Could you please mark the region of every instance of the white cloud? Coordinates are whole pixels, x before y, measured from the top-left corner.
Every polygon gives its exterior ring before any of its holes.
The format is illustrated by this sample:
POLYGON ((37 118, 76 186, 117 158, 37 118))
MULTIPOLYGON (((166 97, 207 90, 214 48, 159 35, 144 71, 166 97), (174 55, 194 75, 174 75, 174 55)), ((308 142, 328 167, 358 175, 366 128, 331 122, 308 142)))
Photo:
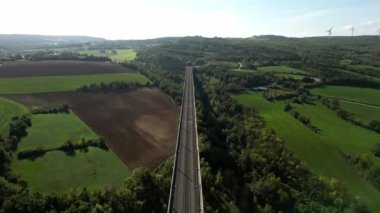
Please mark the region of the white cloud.
POLYGON ((374 24, 374 21, 372 20, 370 20, 364 23, 362 24, 364 25, 368 25, 366 26, 374 24))
POLYGON ((347 31, 351 31, 354 27, 353 25, 347 25, 342 28, 342 29, 347 31))

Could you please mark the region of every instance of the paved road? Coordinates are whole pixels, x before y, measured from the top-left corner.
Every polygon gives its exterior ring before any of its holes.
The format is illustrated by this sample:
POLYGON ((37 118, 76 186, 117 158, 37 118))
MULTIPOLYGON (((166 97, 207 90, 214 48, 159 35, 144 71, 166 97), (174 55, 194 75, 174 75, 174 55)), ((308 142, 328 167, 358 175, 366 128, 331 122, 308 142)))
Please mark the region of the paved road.
POLYGON ((184 90, 179 131, 175 157, 175 164, 173 170, 173 174, 171 190, 169 201, 168 212, 179 212, 184 213, 203 212, 202 190, 201 185, 199 165, 199 156, 197 139, 197 135, 195 111, 193 75, 193 71, 191 66, 187 66, 186 69, 184 90))

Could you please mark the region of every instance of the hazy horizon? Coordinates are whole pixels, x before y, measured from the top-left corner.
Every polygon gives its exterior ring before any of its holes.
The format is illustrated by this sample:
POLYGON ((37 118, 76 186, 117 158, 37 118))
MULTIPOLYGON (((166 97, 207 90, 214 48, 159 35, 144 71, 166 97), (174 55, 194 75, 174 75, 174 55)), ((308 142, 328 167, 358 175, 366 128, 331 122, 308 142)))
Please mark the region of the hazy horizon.
MULTIPOLYGON (((20 34, 10 33, 6 33, 4 34, 0 34, 1 37, 1 35, 20 36, 46 36, 51 37, 49 36, 56 37, 89 37, 93 38, 102 39, 113 41, 120 40, 151 40, 163 38, 174 38, 195 37, 211 38, 238 39, 242 39, 255 37, 274 36, 289 38, 301 38, 299 39, 306 38, 314 38, 327 37, 327 35, 305 36, 304 37, 288 36, 271 34, 254 35, 246 37, 230 37, 210 36, 193 35, 175 36, 166 36, 149 38, 145 38, 119 39, 111 39, 97 36, 85 35, 74 35, 76 34, 70 35, 61 35, 41 34, 20 34)), ((332 37, 353 37, 350 35, 336 35, 332 37)), ((379 36, 377 35, 354 35, 354 37, 369 36, 379 36)))
POLYGON ((355 35, 377 35, 380 28, 380 4, 374 0, 357 1, 353 0, 338 0, 332 1, 322 0, 310 2, 305 2, 300 0, 290 1, 268 0, 242 0, 234 1, 220 0, 195 1, 185 0, 181 1, 167 0, 156 1, 152 0, 139 0, 77 1, 73 0, 59 1, 37 0, 33 1, 21 0, 3 0, 0 5, 4 9, 0 15, 0 19, 8 21, 2 23, 0 34, 58 35, 62 36, 69 35, 98 37, 113 40, 147 39, 165 37, 199 36, 208 37, 215 37, 244 38, 256 35, 276 35, 290 37, 303 37, 326 36, 326 30, 333 26, 333 36, 349 36, 353 26, 355 35))

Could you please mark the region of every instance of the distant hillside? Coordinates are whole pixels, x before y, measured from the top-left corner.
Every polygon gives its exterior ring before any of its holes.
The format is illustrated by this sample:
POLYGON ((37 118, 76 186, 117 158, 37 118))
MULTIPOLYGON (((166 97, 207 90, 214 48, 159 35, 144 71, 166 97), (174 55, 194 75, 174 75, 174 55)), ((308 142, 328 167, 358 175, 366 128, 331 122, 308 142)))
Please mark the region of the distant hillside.
POLYGON ((0 49, 11 50, 20 50, 49 47, 56 47, 69 46, 86 43, 87 42, 102 42, 106 39, 84 36, 52 36, 32 35, 10 34, 0 34, 0 49))

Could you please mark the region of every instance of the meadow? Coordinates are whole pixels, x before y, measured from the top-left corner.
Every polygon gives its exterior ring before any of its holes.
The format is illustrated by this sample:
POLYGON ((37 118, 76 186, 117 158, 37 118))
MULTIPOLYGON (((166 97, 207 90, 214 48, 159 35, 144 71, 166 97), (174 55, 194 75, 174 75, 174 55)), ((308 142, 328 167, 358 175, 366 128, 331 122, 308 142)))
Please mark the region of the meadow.
POLYGON ((114 81, 137 82, 144 84, 149 81, 146 77, 139 73, 115 73, 113 74, 82 75, 68 76, 51 76, 29 77, 7 78, 0 78, 0 94, 26 94, 37 93, 52 92, 67 91, 71 91, 75 90, 84 85, 95 83, 99 83, 103 82, 106 83, 114 81))
POLYGON ((19 160, 14 158, 12 162, 12 172, 28 182, 28 186, 31 190, 45 193, 52 192, 62 192, 77 188, 79 189, 85 187, 89 189, 100 189, 109 186, 119 186, 123 184, 123 180, 131 174, 131 171, 127 167, 111 150, 105 151, 98 148, 89 148, 88 152, 84 152, 76 151, 75 156, 67 156, 64 152, 58 151, 49 152, 42 157, 33 160, 19 160))
POLYGON ((21 151, 33 149, 37 147, 42 147, 46 149, 56 148, 62 145, 67 141, 70 140, 75 143, 79 141, 83 136, 86 140, 91 139, 96 139, 97 135, 88 127, 72 112, 69 114, 62 113, 56 114, 34 114, 31 116, 32 122, 32 127, 28 129, 28 133, 27 137, 23 138, 22 142, 18 145, 18 151, 21 151))
POLYGON ((115 54, 114 54, 109 50, 108 50, 104 52, 100 52, 100 50, 91 50, 79 51, 79 53, 84 54, 96 56, 101 56, 108 57, 114 61, 119 62, 130 61, 135 59, 137 54, 135 50, 131 49, 116 49, 117 53, 115 54))
POLYGON ((316 88, 312 90, 312 93, 316 95, 320 95, 326 97, 344 100, 347 100, 361 103, 370 104, 378 106, 380 106, 380 89, 364 88, 355 87, 339 86, 326 86, 324 87, 316 88))
POLYGON ((265 66, 263 67, 258 67, 257 70, 261 72, 272 73, 278 73, 295 74, 309 74, 303 71, 298 69, 292 68, 285 66, 265 66))
MULTIPOLYGON (((380 135, 366 129, 356 126, 337 117, 335 113, 318 103, 314 105, 296 105, 296 110, 305 116, 310 118, 313 125, 317 126, 322 131, 318 134, 314 132, 295 119, 288 113, 283 111, 284 102, 270 102, 265 99, 261 93, 249 92, 244 93, 234 94, 231 96, 242 104, 257 109, 266 123, 267 127, 272 128, 276 133, 294 153, 299 159, 306 163, 312 172, 318 175, 339 179, 345 183, 349 192, 353 195, 358 197, 374 211, 380 204, 380 192, 376 190, 373 186, 359 175, 357 170, 348 163, 344 158, 341 152, 357 155, 365 155, 372 156, 371 149, 380 139, 380 135)), ((380 165, 380 159, 371 158, 375 164, 380 165)))

